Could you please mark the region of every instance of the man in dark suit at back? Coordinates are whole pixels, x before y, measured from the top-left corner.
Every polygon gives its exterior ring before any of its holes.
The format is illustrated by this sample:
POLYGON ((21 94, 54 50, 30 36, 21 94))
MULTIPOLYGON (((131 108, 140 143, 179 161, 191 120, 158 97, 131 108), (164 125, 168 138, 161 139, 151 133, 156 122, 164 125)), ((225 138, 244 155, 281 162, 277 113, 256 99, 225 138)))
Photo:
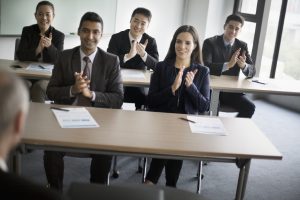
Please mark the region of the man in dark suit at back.
POLYGON ((21 139, 23 132, 24 126, 29 104, 29 98, 27 90, 22 81, 13 74, 0 70, 0 91, 1 95, 0 102, 0 169, 0 193, 1 199, 6 197, 8 199, 43 199, 48 200, 61 199, 61 195, 46 188, 14 174, 8 172, 8 168, 6 164, 10 151, 17 146, 21 139))
MULTIPOLYGON (((224 34, 215 36, 210 38, 206 39, 203 44, 203 56, 204 64, 210 68, 210 74, 219 76, 223 75, 234 76, 239 76, 240 70, 246 76, 250 78, 255 75, 255 67, 249 53, 248 48, 246 43, 236 38, 241 31, 244 24, 244 18, 238 15, 233 14, 228 16, 225 22, 224 27, 224 34)), ((220 105, 227 105, 235 109, 239 112, 237 117, 251 118, 254 113, 255 109, 255 105, 246 97, 244 93, 238 93, 220 92, 220 105)))
MULTIPOLYGON (((81 45, 74 48, 63 51, 59 57, 54 67, 51 79, 47 88, 47 96, 56 103, 70 105, 87 106, 111 108, 121 108, 123 100, 123 86, 121 77, 119 60, 117 56, 106 52, 99 48, 97 46, 102 36, 103 30, 103 20, 99 15, 93 12, 87 12, 82 16, 78 30, 78 34, 80 37, 81 45)), ((48 182, 51 188, 55 188, 62 191, 63 187, 63 181, 64 163, 63 158, 66 154, 63 152, 45 151, 44 158, 44 166, 48 182)), ((108 176, 111 165, 112 156, 108 155, 92 155, 90 171, 90 182, 106 184, 108 180, 108 176)))
MULTIPOLYGON (((143 69, 141 70, 150 69, 155 70, 155 66, 158 61, 159 56, 155 39, 144 32, 147 30, 147 29, 151 20, 152 15, 149 9, 143 8, 136 8, 133 12, 131 16, 130 25, 130 29, 125 30, 115 34, 111 38, 108 47, 107 51, 114 54, 118 55, 122 68, 135 69, 143 69)), ((136 109, 140 109, 142 105, 145 105, 146 95, 144 88, 132 87, 125 87, 124 92, 124 102, 135 103, 136 109)))

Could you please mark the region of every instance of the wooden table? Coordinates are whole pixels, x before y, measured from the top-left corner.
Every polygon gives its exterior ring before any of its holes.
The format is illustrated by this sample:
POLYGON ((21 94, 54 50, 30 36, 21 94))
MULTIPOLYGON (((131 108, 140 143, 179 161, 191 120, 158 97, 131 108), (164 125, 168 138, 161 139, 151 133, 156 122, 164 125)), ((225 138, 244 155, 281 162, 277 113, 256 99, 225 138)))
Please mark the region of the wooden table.
MULTIPOLYGON (((42 71, 30 70, 26 69, 32 62, 24 62, 12 60, 0 59, 0 68, 5 68, 16 73, 17 74, 21 77, 27 79, 44 79, 49 80, 52 74, 53 73, 51 73, 47 71, 42 71), (22 68, 17 68, 13 66, 18 66, 22 68)), ((150 83, 150 79, 151 73, 149 70, 142 71, 142 70, 127 69, 123 70, 122 68, 121 72, 124 86, 144 87, 148 87, 150 83), (144 76, 142 77, 137 77, 136 74, 142 72, 144 76), (128 73, 124 74, 125 71, 130 73, 128 73)))
POLYGON ((87 108, 91 114, 100 126, 99 128, 85 129, 61 129, 54 115, 47 104, 31 103, 24 138, 23 136, 22 143, 27 148, 35 148, 58 151, 88 153, 103 153, 115 155, 126 155, 150 157, 174 159, 186 159, 222 162, 229 162, 236 163, 240 170, 236 195, 236 199, 242 199, 245 191, 251 159, 269 159, 282 160, 282 155, 258 128, 251 119, 235 118, 220 118, 224 125, 228 136, 222 136, 191 133, 189 123, 178 118, 187 116, 183 114, 176 114, 152 112, 140 111, 128 111, 116 109, 87 108))
MULTIPOLYGON (((300 81, 294 80, 265 79, 266 84, 262 84, 254 82, 252 82, 252 79, 246 79, 246 77, 242 75, 240 77, 232 76, 214 76, 210 75, 210 85, 212 92, 211 96, 210 109, 212 115, 216 116, 218 112, 219 100, 219 95, 221 91, 227 92, 248 93, 278 94, 281 95, 291 95, 300 96, 300 81)), ((9 66, 15 65, 19 65, 25 68, 20 69, 13 69, 16 73, 22 77, 26 78, 39 79, 48 79, 51 77, 51 73, 43 72, 32 71, 24 69, 31 63, 29 62, 21 62, 17 61, 0 59, 0 67, 10 68, 9 66)), ((124 86, 145 87, 149 87, 150 83, 151 72, 147 70, 148 71, 142 71, 144 74, 144 78, 136 78, 125 76, 122 77, 124 86)), ((142 72, 139 70, 125 70, 130 71, 134 73, 142 72)))
POLYGON ((216 116, 218 112, 219 100, 219 95, 221 91, 224 92, 251 93, 272 94, 285 95, 289 95, 300 96, 300 81, 296 80, 290 80, 268 79, 261 80, 267 84, 256 83, 258 82, 252 82, 253 79, 248 79, 244 76, 237 77, 235 76, 228 76, 222 75, 224 76, 210 76, 210 85, 212 92, 211 97, 210 108, 212 115, 216 116))

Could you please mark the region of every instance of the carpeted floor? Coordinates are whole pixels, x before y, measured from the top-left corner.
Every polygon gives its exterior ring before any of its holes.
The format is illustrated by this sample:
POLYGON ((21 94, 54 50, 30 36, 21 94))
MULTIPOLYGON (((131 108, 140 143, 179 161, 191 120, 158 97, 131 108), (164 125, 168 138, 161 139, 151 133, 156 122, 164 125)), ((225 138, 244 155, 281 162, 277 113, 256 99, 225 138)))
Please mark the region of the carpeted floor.
MULTIPOLYGON (((283 155, 283 161, 263 160, 252 160, 251 165, 246 192, 245 199, 250 200, 296 200, 300 199, 300 157, 298 153, 300 152, 300 114, 265 102, 261 100, 255 100, 256 110, 253 119, 258 126, 266 135, 283 155)), ((210 162, 207 166, 204 166, 204 176, 200 198, 207 200, 230 200, 234 199, 238 175, 238 170, 235 165, 228 163, 214 163, 210 162)), ((89 182, 89 172, 90 158, 85 158, 65 157, 65 173, 64 188, 66 191, 70 183, 74 181, 89 182)), ((46 185, 46 180, 43 167, 43 151, 37 150, 22 157, 22 171, 23 175, 40 183, 46 185)), ((123 182, 124 183, 137 183, 141 182, 141 174, 136 173, 138 164, 137 158, 129 157, 118 157, 118 167, 120 174, 118 179, 111 178, 111 184, 123 182)), ((183 167, 178 184, 178 188, 194 192, 196 191, 196 178, 197 162, 189 161, 184 161, 183 167)), ((159 184, 163 185, 165 180, 163 175, 160 180, 159 184)))

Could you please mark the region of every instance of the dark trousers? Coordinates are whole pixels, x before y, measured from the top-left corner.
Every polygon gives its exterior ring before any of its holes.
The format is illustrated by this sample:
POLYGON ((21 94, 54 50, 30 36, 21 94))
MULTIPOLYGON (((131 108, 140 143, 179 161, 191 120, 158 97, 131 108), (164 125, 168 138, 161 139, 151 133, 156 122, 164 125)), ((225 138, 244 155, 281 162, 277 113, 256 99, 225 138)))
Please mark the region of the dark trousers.
POLYGON ((156 184, 158 181, 161 175, 163 168, 165 167, 166 182, 166 186, 175 187, 177 183, 182 166, 183 161, 181 160, 175 160, 157 159, 153 158, 151 162, 149 170, 147 174, 146 179, 156 184))
POLYGON ((237 117, 250 118, 251 118, 254 113, 255 109, 255 105, 247 98, 245 94, 241 93, 236 93, 220 92, 220 105, 226 105, 231 107, 237 110, 238 112, 238 113, 237 117))
POLYGON ((146 101, 146 95, 144 89, 145 88, 133 87, 124 87, 124 102, 132 103, 136 103, 135 104, 136 109, 141 109, 142 105, 145 105, 146 101))
MULTIPOLYGON (((44 166, 48 183, 49 183, 51 188, 58 189, 56 190, 62 191, 63 187, 64 166, 64 162, 63 158, 66 154, 65 152, 45 151, 44 154, 44 166)), ((112 156, 104 155, 97 155, 91 154, 92 159, 90 169, 90 182, 93 183, 107 184, 109 174, 111 166, 112 156)))

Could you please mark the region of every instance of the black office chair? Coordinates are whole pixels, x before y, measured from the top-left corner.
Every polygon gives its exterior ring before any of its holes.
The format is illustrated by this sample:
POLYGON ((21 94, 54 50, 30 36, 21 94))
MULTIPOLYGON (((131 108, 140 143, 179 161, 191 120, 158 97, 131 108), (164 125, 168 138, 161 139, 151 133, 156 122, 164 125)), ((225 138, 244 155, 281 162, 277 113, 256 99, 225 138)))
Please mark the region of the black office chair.
POLYGON ((15 47, 14 56, 14 60, 19 60, 17 56, 17 51, 19 47, 20 41, 21 39, 20 38, 16 38, 15 43, 15 47))

